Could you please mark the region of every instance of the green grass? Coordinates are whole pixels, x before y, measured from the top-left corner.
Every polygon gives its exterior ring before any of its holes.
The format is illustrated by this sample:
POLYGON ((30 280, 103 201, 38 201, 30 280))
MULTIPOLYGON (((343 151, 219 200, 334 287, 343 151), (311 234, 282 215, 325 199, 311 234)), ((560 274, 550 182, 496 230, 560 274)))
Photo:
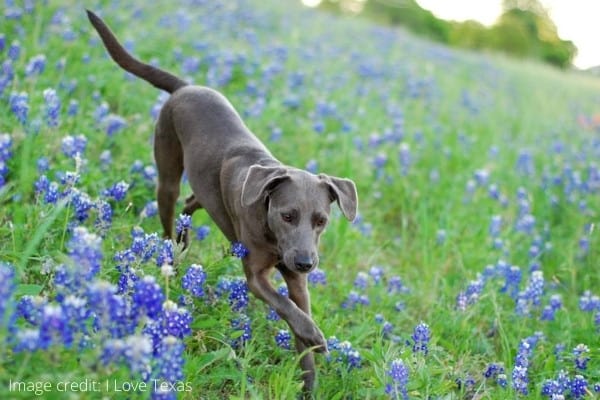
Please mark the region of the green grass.
MULTIPOLYGON (((310 285, 313 317, 326 336, 350 342, 363 360, 359 369, 317 354, 319 377, 316 399, 384 398, 390 361, 400 358, 409 368, 409 398, 503 399, 516 397, 511 377, 520 341, 539 332, 544 335, 531 352, 527 398, 540 399, 543 380, 555 378, 560 370, 583 375, 588 383, 588 398, 599 398, 592 385, 600 382, 600 339, 596 313, 579 310, 580 296, 587 290, 599 296, 598 181, 593 180, 600 148, 599 129, 580 122, 599 116, 600 81, 584 75, 558 71, 536 63, 517 62, 498 56, 445 49, 404 32, 373 26, 362 20, 336 18, 286 2, 272 0, 178 5, 93 2, 84 6, 99 11, 124 43, 130 43, 140 59, 152 61, 198 84, 212 84, 232 63, 230 79, 218 87, 242 114, 247 124, 281 162, 302 168, 313 159, 321 172, 353 179, 358 187, 361 222, 351 226, 336 209, 321 242, 321 266, 327 277, 327 285, 310 285), (530 264, 539 263, 545 283, 540 305, 531 305, 531 316, 517 316, 514 298, 501 291, 503 277, 489 279, 477 300, 463 311, 456 310, 456 297, 489 266, 501 260, 521 268, 520 291, 530 280, 530 264), (429 325, 432 335, 428 354, 412 354, 411 334, 421 320, 429 325), (536 220, 531 233, 518 232, 520 187, 536 220), (507 389, 482 376, 490 362, 503 363, 509 380, 507 389), (353 287, 356 276, 374 266, 381 266, 385 276, 379 284, 369 277, 366 289, 353 287), (571 350, 581 342, 590 348, 587 370, 575 370, 571 350), (556 293, 564 303, 553 321, 540 320, 542 309, 556 293), (488 228, 493 215, 501 215, 503 249, 496 249, 488 228), (348 309, 341 307, 352 290, 368 297, 370 304, 348 309), (468 194, 466 188, 478 170, 488 171, 489 179, 468 194), (397 275, 410 291, 388 295, 387 283, 397 275), (193 56, 201 60, 198 71, 183 74, 182 59, 193 56), (530 160, 531 173, 521 173, 516 166, 525 153, 530 160), (377 313, 394 326, 390 335, 383 335, 377 313), (496 184, 503 202, 488 196, 490 184, 496 184), (534 259, 528 253, 536 240, 544 251, 534 259), (403 166, 400 154, 408 145, 411 165, 403 166), (372 164, 378 154, 388 158, 379 171, 372 164), (586 236, 590 249, 582 254, 579 243, 586 236), (270 138, 274 127, 283 131, 280 140, 270 138), (318 114, 324 103, 334 107, 330 113, 318 114), (566 346, 561 358, 554 355, 554 347, 566 346), (264 101, 262 112, 253 114, 258 101, 264 101), (577 178, 590 187, 572 187, 577 178), (445 241, 437 242, 439 230, 445 231, 445 241), (289 84, 300 73, 302 84, 289 84), (317 122, 325 127, 320 133, 314 129, 317 122), (381 143, 369 145, 377 134, 381 143), (285 106, 295 98, 297 107, 285 106)), ((13 155, 7 161, 6 185, 0 188, 0 261, 14 266, 16 287, 11 297, 0 287, 0 299, 12 309, 22 295, 41 295, 53 303, 60 288, 55 282, 55 266, 72 263, 68 248, 74 226, 81 225, 102 237, 103 266, 97 278, 116 284, 120 275, 113 255, 130 247, 132 228, 140 226, 148 233, 161 231, 158 217, 139 216, 147 202, 154 200, 154 184, 131 170, 135 160, 151 166, 153 121, 150 112, 160 93, 145 82, 127 76, 109 60, 87 21, 82 3, 49 1, 16 19, 4 19, 0 31, 6 44, 0 55, 3 63, 13 40, 21 42, 21 56, 12 64, 16 75, 0 96, 0 132, 10 135, 13 155), (33 188, 40 174, 35 163, 41 156, 49 160, 48 179, 58 182, 61 173, 78 170, 81 179, 73 186, 96 202, 105 189, 122 180, 132 184, 123 201, 109 200, 114 214, 109 228, 99 230, 94 222, 98 212, 91 208, 89 218, 78 224, 73 203, 46 204, 33 188), (125 128, 109 138, 93 116, 102 102, 128 122, 125 128), (43 89, 55 88, 62 104, 58 128, 45 125, 43 89), (88 141, 80 165, 61 151, 61 140, 68 135, 84 135, 88 141), (8 103, 11 92, 29 94, 29 113, 26 125, 19 124, 8 103), (26 77, 25 66, 37 53, 47 56, 43 73, 26 77), (77 115, 66 115, 70 99, 79 101, 77 115), (109 149, 113 162, 103 166, 99 154, 109 149), (51 21, 59 9, 65 17, 58 23, 51 21), (62 38, 67 29, 75 33, 71 41, 62 38), (54 66, 63 59, 64 69, 54 66)), ((253 337, 241 348, 233 348, 230 341, 240 336, 229 322, 238 315, 213 294, 220 276, 243 276, 240 261, 228 255, 229 244, 202 210, 194 214, 193 226, 210 225, 208 238, 194 241, 189 251, 176 257, 176 276, 165 281, 154 262, 135 262, 138 276, 154 274, 172 302, 184 293, 180 280, 191 263, 202 264, 207 274, 206 297, 185 303, 193 318, 191 335, 185 338, 184 380, 192 390, 180 392, 178 398, 296 398, 302 385, 296 353, 276 347, 274 336, 286 323, 266 320, 268 308, 252 296, 247 310, 253 337)), ((104 365, 98 360, 107 332, 92 333, 89 346, 81 350, 55 345, 46 351, 14 352, 7 316, 0 328, 0 398, 31 398, 32 394, 9 391, 8 381, 51 382, 52 388, 42 398, 129 398, 125 392, 56 391, 58 381, 141 382, 123 363, 104 365)), ((149 398, 150 390, 135 393, 132 398, 149 398)), ((20 317, 17 329, 32 327, 20 317)), ((184 183, 181 198, 191 192, 184 183)))

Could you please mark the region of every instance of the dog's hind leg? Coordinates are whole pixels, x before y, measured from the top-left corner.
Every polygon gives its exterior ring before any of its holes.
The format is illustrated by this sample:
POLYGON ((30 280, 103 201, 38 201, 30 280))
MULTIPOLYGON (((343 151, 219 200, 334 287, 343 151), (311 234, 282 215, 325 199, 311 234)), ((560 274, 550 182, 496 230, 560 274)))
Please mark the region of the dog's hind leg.
POLYGON ((191 216, 198 209, 202 208, 202 205, 197 201, 196 197, 192 194, 186 198, 185 203, 183 210, 183 214, 191 216))
POLYGON ((173 238, 173 227, 176 202, 178 198, 180 190, 180 183, 183 172, 183 152, 180 144, 175 134, 163 128, 160 119, 156 128, 156 132, 154 140, 154 154, 158 172, 157 200, 160 219, 163 229, 165 238, 173 238))

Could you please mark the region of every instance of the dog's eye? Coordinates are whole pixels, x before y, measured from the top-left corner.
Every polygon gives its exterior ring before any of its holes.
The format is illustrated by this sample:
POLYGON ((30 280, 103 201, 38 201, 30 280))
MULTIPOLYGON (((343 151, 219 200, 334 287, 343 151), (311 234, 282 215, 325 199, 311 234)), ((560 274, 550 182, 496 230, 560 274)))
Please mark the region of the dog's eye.
POLYGON ((323 217, 318 217, 315 221, 315 226, 320 228, 324 227, 327 223, 327 219, 323 217))
POLYGON ((282 213, 281 216, 284 222, 291 223, 293 219, 293 215, 290 213, 282 213))

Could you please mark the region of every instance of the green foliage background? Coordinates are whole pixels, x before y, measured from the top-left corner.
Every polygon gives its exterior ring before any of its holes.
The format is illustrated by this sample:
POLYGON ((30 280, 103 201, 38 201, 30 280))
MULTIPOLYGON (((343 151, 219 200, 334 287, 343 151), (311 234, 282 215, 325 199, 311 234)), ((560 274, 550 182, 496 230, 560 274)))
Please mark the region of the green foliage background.
POLYGON ((353 11, 382 23, 403 26, 416 33, 445 44, 463 48, 501 52, 519 58, 528 58, 540 60, 561 68, 569 68, 578 50, 572 41, 560 39, 555 25, 546 11, 537 0, 504 0, 503 5, 504 12, 491 27, 487 27, 476 21, 469 20, 464 22, 448 21, 438 18, 428 10, 424 9, 414 0, 325 0, 319 7, 334 11, 353 11))

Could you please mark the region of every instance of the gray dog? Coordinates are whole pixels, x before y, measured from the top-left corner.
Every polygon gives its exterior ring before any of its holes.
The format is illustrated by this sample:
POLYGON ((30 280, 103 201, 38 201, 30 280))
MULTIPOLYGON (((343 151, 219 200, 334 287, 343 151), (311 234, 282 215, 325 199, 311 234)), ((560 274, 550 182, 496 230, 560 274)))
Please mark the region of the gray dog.
MULTIPOLYGON (((242 260, 248 285, 253 294, 267 303, 287 322, 295 336, 296 349, 301 353, 308 349, 327 353, 326 342, 322 333, 312 320, 306 274, 317 266, 319 237, 327 225, 331 202, 336 201, 345 217, 352 222, 357 214, 357 194, 355 184, 350 180, 333 177, 322 174, 316 175, 284 165, 274 158, 266 148, 249 130, 233 107, 223 95, 209 88, 190 85, 170 73, 141 62, 130 55, 119 43, 111 31, 99 17, 88 10, 88 16, 114 61, 125 70, 172 94, 163 107, 155 128, 154 153, 158 171, 157 198, 160 218, 166 237, 172 238, 175 205, 179 195, 182 172, 186 171, 193 194, 187 200, 183 212, 190 215, 198 208, 204 208, 229 241, 240 241, 250 252, 242 260), (270 285, 269 276, 275 266, 280 270, 288 287, 289 298, 281 295, 270 285)), ((313 354, 308 350, 301 359, 305 392, 311 391, 315 378, 315 368, 313 354)), ((187 241, 186 236, 177 239, 187 241)))

